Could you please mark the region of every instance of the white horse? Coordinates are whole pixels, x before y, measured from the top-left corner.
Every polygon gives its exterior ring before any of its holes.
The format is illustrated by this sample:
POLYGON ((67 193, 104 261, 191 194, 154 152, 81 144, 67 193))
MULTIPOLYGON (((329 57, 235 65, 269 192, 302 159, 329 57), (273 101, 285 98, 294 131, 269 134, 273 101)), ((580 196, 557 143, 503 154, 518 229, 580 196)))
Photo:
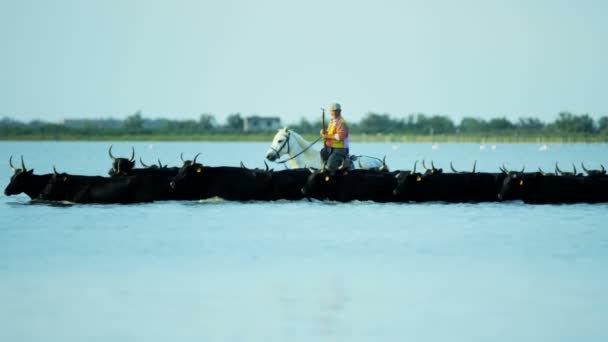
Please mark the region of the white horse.
MULTIPOLYGON (((320 168, 322 164, 319 150, 321 148, 312 148, 315 142, 311 143, 305 140, 301 135, 294 131, 287 128, 281 128, 274 137, 271 145, 266 154, 268 160, 280 163, 288 163, 290 168, 303 168, 307 167, 320 168)), ((377 158, 366 156, 351 156, 352 164, 354 168, 369 169, 378 169, 382 170, 387 169, 386 165, 383 160, 377 158)))

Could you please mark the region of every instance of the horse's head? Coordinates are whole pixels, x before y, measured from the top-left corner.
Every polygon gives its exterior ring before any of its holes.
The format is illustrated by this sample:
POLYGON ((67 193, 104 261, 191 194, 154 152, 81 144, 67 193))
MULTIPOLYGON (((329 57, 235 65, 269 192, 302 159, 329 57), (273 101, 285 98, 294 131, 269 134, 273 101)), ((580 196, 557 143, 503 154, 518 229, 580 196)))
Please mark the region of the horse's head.
POLYGON ((279 160, 281 156, 289 154, 290 150, 290 132, 288 128, 283 128, 278 130, 277 134, 275 135, 271 144, 266 154, 266 159, 273 161, 279 160))

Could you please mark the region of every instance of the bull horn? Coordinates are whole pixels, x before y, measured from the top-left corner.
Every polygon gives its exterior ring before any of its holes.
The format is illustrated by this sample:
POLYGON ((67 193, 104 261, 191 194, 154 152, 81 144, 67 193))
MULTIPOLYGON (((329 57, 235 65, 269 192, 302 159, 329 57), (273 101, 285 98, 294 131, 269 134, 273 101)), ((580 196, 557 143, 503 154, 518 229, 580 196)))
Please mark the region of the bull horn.
POLYGON ((12 154, 9 159, 9 165, 13 172, 15 172, 18 170, 13 166, 12 161, 12 154))
POLYGON ((140 163, 143 167, 148 168, 149 166, 144 163, 141 158, 141 156, 139 159, 140 163))
POLYGON ((588 174, 589 172, 589 170, 585 167, 583 162, 581 162, 582 169, 588 174))
POLYGON ((412 173, 413 174, 417 173, 416 172, 417 159, 414 164, 413 170, 412 173))
POLYGON ((240 165, 240 167, 246 169, 247 169, 247 168, 241 160, 240 165))
POLYGON ((504 173, 507 174, 508 174, 508 172, 505 167, 504 164, 503 165, 499 167, 499 170, 504 173))
POLYGON ((345 157, 342 161, 341 165, 338 167, 338 170, 340 170, 344 169, 345 165, 345 157))
POLYGON ((109 149, 108 153, 109 151, 109 155, 112 160, 113 160, 117 159, 112 155, 112 149, 113 145, 110 145, 109 149))
POLYGON ((423 158, 422 163, 422 167, 426 170, 428 170, 426 166, 425 167, 425 162, 423 158))
POLYGON ((388 166, 387 166, 385 161, 386 157, 387 156, 383 156, 382 162, 382 166, 380 168, 381 171, 387 170, 388 168, 388 166))
POLYGON ((269 167, 265 160, 263 160, 263 161, 265 165, 265 171, 268 172, 269 171, 269 167))
POLYGON ((53 171, 55 175, 58 175, 58 173, 56 169, 55 165, 53 165, 53 171))
POLYGON ((163 166, 161 162, 160 158, 158 158, 158 162, 159 168, 163 168, 163 166))
POLYGON ((577 174, 577 170, 574 164, 575 163, 572 163, 574 175, 576 175, 577 174))
POLYGON ((181 151, 180 156, 181 161, 185 163, 186 162, 183 158, 183 151, 182 153, 181 151))
POLYGON ((193 166, 196 162, 196 160, 201 153, 197 153, 199 154, 196 154, 192 162, 193 166))
POLYGON ((524 173, 525 169, 525 165, 524 165, 521 170, 520 173, 524 173))
POLYGON ((538 169, 539 173, 543 176, 545 176, 545 174, 541 168, 539 166, 538 169))
POLYGON ((475 159, 472 171, 472 173, 475 173, 476 169, 476 161, 475 159))
POLYGON ((454 169, 452 162, 451 160, 450 162, 450 167, 453 173, 458 173, 458 171, 454 169))
POLYGON ((23 172, 27 171, 27 167, 26 169, 24 162, 22 154, 20 157, 21 161, 22 170, 23 172))
POLYGON ((431 161, 431 166, 432 170, 436 170, 436 169, 432 160, 431 161))
POLYGON ((133 162, 135 158, 135 151, 133 145, 132 148, 132 154, 130 159, 128 160, 131 162, 133 162))
POLYGON ((603 173, 606 173, 606 171, 603 165, 601 163, 600 165, 603 173))
POLYGON ((562 173, 563 172, 559 169, 558 164, 556 161, 555 167, 556 173, 557 175, 561 175, 562 173))

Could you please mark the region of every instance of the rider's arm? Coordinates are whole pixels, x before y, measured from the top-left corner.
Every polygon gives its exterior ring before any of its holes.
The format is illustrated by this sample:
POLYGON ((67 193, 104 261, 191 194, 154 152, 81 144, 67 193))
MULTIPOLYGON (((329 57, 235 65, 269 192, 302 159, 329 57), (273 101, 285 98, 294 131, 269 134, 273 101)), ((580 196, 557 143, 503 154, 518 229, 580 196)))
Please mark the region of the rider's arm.
POLYGON ((349 131, 347 125, 342 121, 340 121, 337 126, 335 131, 337 133, 332 136, 332 140, 336 140, 341 141, 347 138, 349 134, 349 131))

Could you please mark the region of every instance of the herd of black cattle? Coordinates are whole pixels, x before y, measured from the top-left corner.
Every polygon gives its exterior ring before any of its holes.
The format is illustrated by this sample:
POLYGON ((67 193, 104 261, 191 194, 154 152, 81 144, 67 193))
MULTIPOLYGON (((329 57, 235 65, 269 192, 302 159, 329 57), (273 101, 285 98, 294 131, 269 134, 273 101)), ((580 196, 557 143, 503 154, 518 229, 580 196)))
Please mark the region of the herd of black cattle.
POLYGON ((34 175, 32 170, 27 169, 21 156, 21 168, 14 167, 11 156, 8 162, 14 173, 5 191, 6 196, 24 193, 34 200, 51 201, 65 201, 77 203, 118 203, 123 204, 170 200, 197 200, 218 197, 228 200, 243 201, 255 200, 259 201, 311 199, 340 201, 413 202, 439 201, 455 203, 462 202, 487 202, 521 200, 526 203, 540 204, 549 203, 595 203, 608 202, 608 177, 603 166, 598 170, 587 170, 583 164, 584 174, 573 172, 563 172, 556 166, 555 173, 514 171, 508 171, 502 166, 499 173, 477 172, 457 172, 450 164, 452 172, 446 173, 432 165, 428 168, 422 163, 425 172, 416 172, 416 162, 410 171, 366 170, 362 169, 352 170, 341 169, 333 171, 306 168, 275 171, 267 169, 251 169, 244 167, 210 167, 197 162, 198 155, 191 160, 183 160, 182 167, 169 167, 161 165, 147 166, 142 161, 143 168, 135 168, 134 150, 130 158, 118 158, 113 156, 110 148, 109 153, 112 160, 112 167, 109 172, 110 177, 73 175, 57 172, 53 166, 53 174, 34 175))

